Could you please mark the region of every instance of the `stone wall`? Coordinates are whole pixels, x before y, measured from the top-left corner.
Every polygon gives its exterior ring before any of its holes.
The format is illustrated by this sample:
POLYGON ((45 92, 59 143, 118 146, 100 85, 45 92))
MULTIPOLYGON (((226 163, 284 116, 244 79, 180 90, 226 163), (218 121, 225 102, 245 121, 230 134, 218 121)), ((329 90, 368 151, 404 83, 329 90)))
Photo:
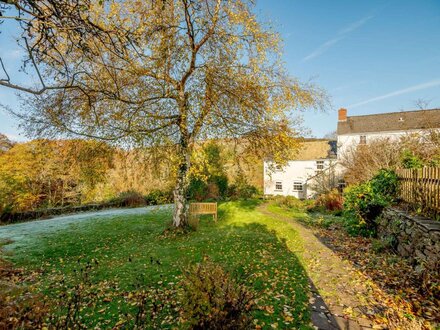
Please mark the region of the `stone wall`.
POLYGON ((389 241, 395 248, 398 254, 411 260, 416 264, 422 264, 430 268, 440 266, 440 222, 417 216, 410 215, 405 212, 392 208, 386 208, 379 219, 378 234, 381 239, 389 241))

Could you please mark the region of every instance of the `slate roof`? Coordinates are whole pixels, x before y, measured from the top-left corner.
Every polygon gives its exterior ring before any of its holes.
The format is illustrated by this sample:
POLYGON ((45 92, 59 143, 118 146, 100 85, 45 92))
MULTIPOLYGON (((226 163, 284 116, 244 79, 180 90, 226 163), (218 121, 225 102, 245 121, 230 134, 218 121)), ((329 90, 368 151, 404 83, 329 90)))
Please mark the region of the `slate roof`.
POLYGON ((419 110, 387 113, 379 114, 355 116, 348 116, 346 121, 339 121, 337 128, 337 135, 362 133, 400 131, 426 129, 440 128, 440 109, 431 109, 429 110, 419 110))

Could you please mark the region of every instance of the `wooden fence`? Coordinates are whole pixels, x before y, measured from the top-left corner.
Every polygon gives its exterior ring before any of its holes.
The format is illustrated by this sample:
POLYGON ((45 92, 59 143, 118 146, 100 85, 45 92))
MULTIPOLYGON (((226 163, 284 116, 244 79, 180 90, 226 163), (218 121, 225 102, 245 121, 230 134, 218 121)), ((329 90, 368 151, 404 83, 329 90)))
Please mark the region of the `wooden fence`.
POLYGON ((437 214, 440 213, 440 168, 425 168, 421 169, 399 169, 396 171, 400 181, 400 197, 406 202, 420 208, 425 211, 433 212, 437 214))

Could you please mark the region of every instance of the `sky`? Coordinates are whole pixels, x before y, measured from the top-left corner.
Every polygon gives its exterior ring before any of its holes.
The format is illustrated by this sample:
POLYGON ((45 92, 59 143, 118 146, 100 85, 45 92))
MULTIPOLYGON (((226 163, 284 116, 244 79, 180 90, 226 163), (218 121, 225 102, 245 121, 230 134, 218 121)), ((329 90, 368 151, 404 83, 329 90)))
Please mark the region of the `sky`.
MULTIPOLYGON (((312 110, 304 112, 304 124, 310 131, 311 136, 320 137, 335 130, 337 122, 337 109, 343 107, 348 109, 348 116, 410 110, 417 109, 416 101, 421 99, 427 102, 430 108, 440 108, 440 0, 332 0, 257 0, 256 13, 260 20, 269 22, 280 34, 284 43, 284 59, 288 73, 304 82, 311 82, 324 89, 330 98, 330 105, 323 111, 312 110)), ((0 53, 8 69, 15 71, 19 70, 20 51, 13 41, 17 31, 11 23, 0 26, 0 53)), ((17 127, 18 122, 0 109, 0 131, 17 140, 25 139, 17 127)), ((0 102, 13 108, 18 107, 19 103, 14 91, 0 86, 0 102)), ((36 78, 19 73, 13 77, 18 81, 32 82, 36 78)))

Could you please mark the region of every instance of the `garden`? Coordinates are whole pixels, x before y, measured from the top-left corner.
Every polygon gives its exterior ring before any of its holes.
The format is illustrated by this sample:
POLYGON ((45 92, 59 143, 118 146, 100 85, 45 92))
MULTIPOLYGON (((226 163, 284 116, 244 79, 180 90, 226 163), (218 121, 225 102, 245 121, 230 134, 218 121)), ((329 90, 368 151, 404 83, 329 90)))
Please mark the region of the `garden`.
MULTIPOLYGON (((0 36, 6 36, 0 59, 0 87, 7 89, 1 109, 6 111, 0 139, 0 329, 331 329, 335 328, 420 329, 438 328, 440 320, 440 188, 440 135, 436 126, 421 124, 398 139, 371 139, 361 134, 360 143, 346 154, 336 153, 334 141, 323 142, 332 148, 325 157, 337 157, 337 165, 324 168, 323 155, 309 158, 317 164, 313 176, 302 176, 295 190, 319 180, 330 185, 309 201, 261 195, 267 179, 265 163, 268 159, 280 168, 303 152, 302 144, 310 133, 303 123, 303 110, 331 110, 331 96, 319 86, 292 76, 285 62, 285 55, 283 42, 303 34, 278 29, 264 8, 252 0, 216 1, 106 1, 100 0, 0 1, 0 36), (191 202, 218 202, 218 222, 189 213, 191 202), (337 176, 330 172, 337 166, 345 168, 337 176), (348 185, 342 190, 339 178, 348 185), (412 135, 421 128, 425 133, 412 135)), ((358 40, 347 36, 365 25, 389 20, 372 19, 381 11, 370 7, 372 15, 345 26, 331 27, 323 20, 325 34, 335 28, 335 36, 298 61, 303 65, 340 43, 358 40)), ((353 104, 352 108, 439 85, 437 80, 390 92, 353 104)), ((301 11, 301 20, 286 21, 308 23, 301 11)), ((406 126, 403 115, 398 125, 406 126)))
MULTIPOLYGON (((302 250, 302 242, 297 232, 284 222, 264 215, 256 209, 260 202, 250 200, 223 203, 220 207, 220 220, 217 225, 209 219, 203 219, 190 232, 182 233, 167 229, 171 218, 170 208, 156 209, 147 214, 93 219, 71 223, 54 231, 23 234, 29 238, 3 245, 2 275, 9 282, 2 282, 2 312, 15 315, 7 322, 27 328, 43 327, 80 328, 208 328, 244 328, 250 326, 257 328, 309 328, 308 293, 308 278, 296 251, 302 250)), ((25 226, 33 223, 6 226, 13 231, 15 226, 25 226)))
MULTIPOLYGON (((433 210, 420 204, 416 207, 405 203, 399 194, 401 182, 394 170, 379 170, 371 179, 357 184, 353 184, 346 188, 342 194, 335 190, 322 194, 315 201, 301 201, 291 197, 280 197, 268 205, 267 209, 274 214, 297 220, 312 230, 319 239, 342 259, 350 263, 364 278, 369 285, 375 301, 372 305, 376 305, 376 317, 384 317, 390 321, 393 328, 412 328, 435 327, 440 319, 440 277, 438 263, 432 259, 427 261, 424 255, 419 251, 414 255, 401 255, 396 233, 401 234, 402 223, 398 219, 394 219, 388 224, 395 227, 394 232, 384 232, 383 224, 384 210, 392 207, 399 213, 425 222, 434 228, 438 227, 433 210), (392 324, 396 320, 416 320, 418 317, 422 324, 403 325, 392 324), (431 217, 425 219, 423 215, 431 217)), ((406 235, 406 239, 423 240, 423 244, 430 240, 419 236, 406 235)), ((425 251, 432 248, 425 245, 425 251)))

